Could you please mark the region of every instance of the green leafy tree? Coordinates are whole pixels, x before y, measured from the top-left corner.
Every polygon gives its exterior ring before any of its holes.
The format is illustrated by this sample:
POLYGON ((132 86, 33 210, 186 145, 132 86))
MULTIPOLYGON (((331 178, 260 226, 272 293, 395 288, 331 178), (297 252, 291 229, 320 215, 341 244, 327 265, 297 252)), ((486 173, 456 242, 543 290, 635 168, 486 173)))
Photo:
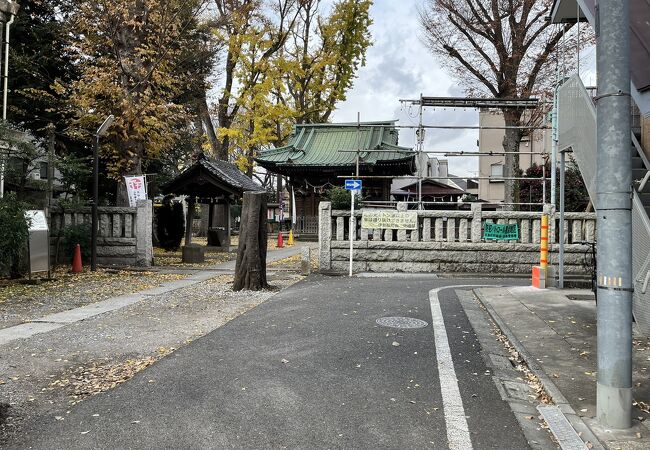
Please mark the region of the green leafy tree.
MULTIPOLYGON (((351 204, 352 198, 351 191, 340 187, 334 187, 327 191, 327 197, 332 204, 332 209, 337 209, 348 210, 351 208, 351 204)), ((360 200, 359 195, 355 195, 355 209, 358 209, 360 205, 359 202, 360 200)))
MULTIPOLYGON (((565 211, 585 211, 589 202, 589 196, 585 185, 576 163, 571 157, 566 165, 565 172, 565 211)), ((522 202, 533 203, 543 203, 543 184, 538 180, 518 180, 518 186, 522 202)), ((530 178, 542 178, 545 173, 546 179, 546 191, 547 199, 550 194, 551 182, 550 178, 551 174, 549 161, 547 163, 544 171, 544 166, 535 164, 529 168, 523 173, 523 177, 530 178)), ((527 209, 532 210, 541 210, 542 206, 534 206, 530 205, 527 209)), ((556 173, 556 178, 559 182, 559 167, 556 173)), ((559 199, 558 197, 556 207, 559 211, 559 199)))
POLYGON ((18 278, 21 274, 20 263, 27 244, 28 234, 28 225, 24 214, 27 207, 17 199, 15 193, 9 192, 0 201, 0 275, 9 275, 13 278, 18 278))
POLYGON ((79 6, 80 0, 33 0, 20 3, 20 8, 11 29, 10 61, 11 71, 8 81, 9 89, 11 93, 8 97, 9 118, 15 123, 19 123, 39 137, 46 138, 46 126, 52 122, 59 131, 66 127, 65 99, 56 85, 69 84, 79 77, 78 65, 74 64, 72 55, 68 49, 68 21, 73 11, 79 6))
POLYGON ((6 189, 15 191, 18 199, 22 201, 26 200, 27 187, 45 191, 46 185, 32 176, 40 167, 40 162, 45 159, 47 153, 40 141, 29 133, 14 125, 0 120, 0 156, 4 161, 6 189))

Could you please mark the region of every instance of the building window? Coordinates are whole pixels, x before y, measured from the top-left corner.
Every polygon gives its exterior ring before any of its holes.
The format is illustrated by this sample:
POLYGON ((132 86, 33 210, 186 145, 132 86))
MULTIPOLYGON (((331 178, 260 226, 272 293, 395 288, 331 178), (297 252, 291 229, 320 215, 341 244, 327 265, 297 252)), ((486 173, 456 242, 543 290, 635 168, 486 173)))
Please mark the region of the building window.
POLYGON ((490 167, 490 177, 492 178, 496 178, 496 180, 490 180, 490 182, 502 182, 503 174, 503 168, 504 168, 503 164, 492 164, 490 167))
POLYGON ((49 175, 49 167, 48 162, 40 162, 40 179, 43 180, 47 180, 49 175))

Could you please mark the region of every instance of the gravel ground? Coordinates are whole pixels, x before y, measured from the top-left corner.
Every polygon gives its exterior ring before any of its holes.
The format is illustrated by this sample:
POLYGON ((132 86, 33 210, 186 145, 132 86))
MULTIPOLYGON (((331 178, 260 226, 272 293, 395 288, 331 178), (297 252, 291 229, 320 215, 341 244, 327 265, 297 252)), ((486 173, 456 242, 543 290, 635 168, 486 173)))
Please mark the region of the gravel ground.
POLYGON ((282 271, 270 274, 268 279, 275 289, 258 292, 235 292, 231 291, 232 275, 222 275, 186 288, 151 297, 128 307, 68 325, 59 329, 0 347, 0 447, 10 442, 13 435, 20 432, 21 426, 35 417, 47 417, 52 420, 65 420, 65 417, 51 415, 54 407, 64 404, 70 407, 87 397, 111 388, 127 380, 137 372, 177 349, 221 326, 271 297, 280 289, 287 287, 303 278, 293 272, 282 271))
POLYGON ((55 281, 43 282, 37 285, 29 285, 14 283, 0 285, 0 328, 5 328, 37 319, 46 315, 71 309, 123 294, 136 292, 158 286, 164 282, 186 278, 188 274, 161 273, 145 271, 118 271, 110 269, 100 269, 96 272, 85 271, 80 274, 72 274, 65 270, 56 271, 53 275, 55 281))

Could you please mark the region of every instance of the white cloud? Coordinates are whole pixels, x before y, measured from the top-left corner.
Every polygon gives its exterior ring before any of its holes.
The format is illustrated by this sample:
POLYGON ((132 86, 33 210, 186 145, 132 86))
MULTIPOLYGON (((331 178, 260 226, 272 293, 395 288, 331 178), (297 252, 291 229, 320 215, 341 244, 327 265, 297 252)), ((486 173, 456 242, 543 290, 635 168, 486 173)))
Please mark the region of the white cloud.
MULTIPOLYGON (((359 70, 357 78, 346 99, 333 114, 333 121, 350 122, 356 121, 359 112, 363 121, 398 119, 401 126, 414 126, 418 124, 418 108, 400 104, 399 99, 417 99, 421 94, 427 96, 462 96, 462 91, 457 84, 443 69, 419 38, 420 31, 417 7, 421 1, 399 1, 377 0, 372 8, 371 13, 374 22, 371 29, 374 45, 367 51, 367 65, 359 70)), ((478 132, 474 130, 452 130, 428 129, 425 135, 425 151, 475 151, 478 132)), ((429 125, 473 126, 478 124, 478 112, 474 110, 434 109, 426 108, 422 121, 429 125)), ((479 165, 476 159, 471 157, 459 158, 451 157, 449 163, 450 172, 460 175, 472 175, 479 165)), ((407 128, 400 131, 400 145, 414 146, 416 130, 407 128)))

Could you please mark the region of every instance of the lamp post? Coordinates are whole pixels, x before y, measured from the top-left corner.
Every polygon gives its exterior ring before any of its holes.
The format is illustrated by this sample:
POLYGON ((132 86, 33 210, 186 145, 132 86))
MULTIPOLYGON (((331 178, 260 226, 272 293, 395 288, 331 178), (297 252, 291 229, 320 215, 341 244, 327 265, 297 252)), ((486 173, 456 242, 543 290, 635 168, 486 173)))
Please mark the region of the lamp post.
POLYGON ((93 189, 91 242, 91 271, 96 271, 97 265, 97 248, 98 226, 98 200, 99 202, 98 185, 99 171, 98 152, 100 137, 105 134, 108 129, 114 121, 114 115, 109 115, 95 133, 93 141, 93 189))
MULTIPOLYGON (((8 82, 9 47, 10 28, 13 23, 19 8, 17 1, 7 0, 0 0, 0 30, 4 29, 4 42, 3 49, 4 53, 3 84, 3 98, 2 117, 3 121, 7 121, 7 104, 8 82)), ((0 154, 0 198, 4 197, 5 171, 5 156, 0 154)))

